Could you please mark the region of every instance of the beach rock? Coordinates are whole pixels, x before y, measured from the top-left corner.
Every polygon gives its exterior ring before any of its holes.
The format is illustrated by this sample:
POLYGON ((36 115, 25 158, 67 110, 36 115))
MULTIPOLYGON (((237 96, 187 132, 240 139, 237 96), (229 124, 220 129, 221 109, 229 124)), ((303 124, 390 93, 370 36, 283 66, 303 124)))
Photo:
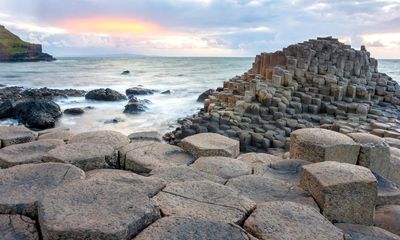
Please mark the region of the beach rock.
POLYGON ((248 214, 255 208, 255 204, 252 200, 240 195, 237 191, 223 185, 207 181, 189 181, 185 182, 168 184, 164 189, 153 198, 160 204, 163 215, 168 216, 189 216, 193 218, 201 218, 224 223, 234 223, 239 224, 243 222, 247 214, 248 214))
POLYGON ((103 101, 116 101, 125 100, 126 98, 126 96, 116 91, 109 88, 103 89, 105 88, 99 88, 101 89, 97 89, 89 91, 85 96, 86 99, 96 100, 103 101))
POLYGON ((126 70, 122 72, 121 75, 129 75, 130 73, 130 71, 128 70, 126 70))
POLYGON ((67 127, 56 127, 54 128, 41 130, 37 131, 38 136, 45 135, 43 134, 53 133, 61 131, 68 131, 71 129, 67 127))
POLYGON ((375 219, 375 226, 379 227, 393 233, 397 235, 400 235, 400 205, 383 205, 385 206, 380 206, 376 208, 375 219))
POLYGON ((115 149, 117 150, 126 145, 130 142, 127 136, 118 132, 106 130, 101 130, 103 131, 98 131, 86 132, 75 135, 70 141, 70 143, 87 143, 102 144, 111 146, 115 149))
POLYGON ((84 96, 86 92, 82 90, 72 89, 50 89, 46 87, 42 88, 33 89, 26 89, 21 92, 21 95, 23 99, 30 100, 53 100, 57 98, 79 97, 80 97, 84 96))
POLYGON ((172 91, 171 90, 167 90, 160 93, 163 94, 167 95, 172 94, 172 91))
POLYGON ((304 129, 301 129, 294 131, 290 134, 290 158, 302 159, 311 162, 334 161, 356 164, 358 159, 358 155, 360 150, 360 146, 354 142, 351 138, 343 134, 324 129, 314 128, 308 128, 304 129))
POLYGON ((124 113, 132 114, 136 114, 141 112, 145 112, 148 108, 141 103, 137 103, 139 102, 135 103, 129 103, 125 106, 124 113))
POLYGON ((400 148, 400 139, 392 138, 387 138, 389 137, 385 138, 384 139, 387 144, 389 144, 390 147, 400 148))
POLYGON ((25 216, 19 215, 10 215, 0 214, 0 235, 2 240, 39 240, 39 235, 35 225, 35 221, 25 216))
POLYGON ((5 100, 0 106, 0 119, 6 118, 10 118, 13 117, 14 109, 14 105, 12 101, 10 100, 5 100))
POLYGON ((0 126, 0 133, 1 147, 4 147, 16 144, 24 143, 29 142, 36 140, 38 134, 34 132, 23 126, 0 126))
POLYGON ((216 222, 208 220, 186 217, 165 217, 152 224, 138 235, 134 240, 146 240, 150 239, 154 240, 179 239, 192 240, 209 239, 246 240, 255 240, 255 238, 253 237, 244 230, 238 226, 230 224, 216 222))
POLYGON ((132 141, 153 141, 160 142, 162 141, 162 137, 160 133, 156 131, 146 131, 142 132, 135 132, 127 136, 132 141))
POLYGON ((81 108, 68 108, 70 109, 65 109, 64 112, 64 114, 73 115, 80 115, 84 113, 84 110, 81 108))
POLYGON ((300 178, 301 170, 303 166, 311 163, 307 161, 296 159, 287 159, 276 162, 274 162, 269 165, 265 165, 256 169, 254 174, 273 178, 278 179, 297 186, 300 182, 300 178))
POLYGON ((213 89, 209 89, 205 91, 206 92, 201 93, 197 99, 197 102, 204 102, 211 94, 215 92, 215 90, 213 89))
POLYGON ((182 148, 194 155, 195 157, 220 156, 236 158, 240 152, 240 145, 239 141, 231 139, 221 135, 214 133, 201 133, 191 136, 187 137, 182 140, 181 144, 182 148))
POLYGON ((69 164, 53 163, 42 163, 38 164, 29 164, 19 165, 6 169, 0 169, 0 197, 0 214, 17 214, 26 215, 34 218, 37 214, 36 204, 38 200, 42 198, 48 191, 70 182, 85 178, 85 173, 80 169, 69 164))
POLYGON ((374 174, 375 178, 376 176, 377 182, 377 189, 378 193, 377 202, 378 207, 380 205, 400 205, 400 188, 393 182, 375 173, 374 174))
POLYGON ((68 163, 76 166, 85 171, 96 169, 107 168, 119 168, 118 155, 112 146, 103 144, 90 143, 82 142, 72 143, 55 148, 43 156, 43 162, 55 162, 68 163))
POLYGON ((269 167, 272 163, 277 162, 285 160, 281 158, 270 154, 260 153, 246 153, 238 156, 237 159, 238 160, 242 161, 244 163, 251 169, 253 175, 254 174, 258 174, 255 172, 257 172, 265 167, 269 167))
POLYGON ((111 240, 130 239, 160 217, 159 209, 155 202, 150 199, 145 195, 136 191, 135 187, 128 184, 120 184, 109 181, 87 181, 83 180, 72 184, 68 184, 49 192, 39 201, 38 208, 39 220, 42 234, 44 239, 106 239, 111 240))
POLYGON ((392 233, 378 227, 373 226, 369 226, 354 224, 353 224, 338 223, 334 225, 339 228, 347 235, 346 239, 357 240, 400 240, 400 237, 392 233))
POLYGON ((51 150, 59 146, 64 145, 64 142, 61 140, 41 140, 39 141, 30 142, 21 144, 13 145, 0 149, 0 168, 8 168, 16 165, 32 163, 40 163, 42 160, 44 155, 51 150))
POLYGON ((225 157, 221 157, 215 156, 217 157, 201 157, 196 160, 191 166, 195 169, 209 174, 215 175, 227 180, 231 178, 234 178, 239 176, 251 174, 251 170, 247 167, 247 165, 240 161, 236 159, 225 157))
POLYGON ((157 168, 162 167, 182 165, 188 165, 194 162, 195 158, 190 154, 186 152, 182 149, 178 147, 167 144, 157 142, 153 142, 150 144, 146 144, 142 147, 134 149, 126 153, 124 169, 131 170, 137 173, 148 173, 157 168))
POLYGON ((40 135, 38 138, 38 140, 44 140, 55 139, 62 140, 67 143, 71 140, 70 139, 75 135, 73 133, 68 130, 58 130, 60 131, 55 131, 40 135))
POLYGON ((126 121, 122 118, 117 117, 112 119, 106 120, 105 119, 104 124, 116 124, 121 122, 125 122, 126 121))
POLYGON ((360 224, 369 225, 373 224, 374 213, 377 196, 377 185, 376 178, 369 169, 351 164, 329 161, 317 163, 303 166, 301 173, 300 186, 311 194, 321 209, 322 214, 331 221, 336 222, 360 224))
POLYGON ((151 89, 147 89, 139 87, 133 87, 126 90, 126 95, 130 96, 131 95, 149 95, 153 94, 158 91, 151 89))
POLYGON ((273 201, 259 204, 256 209, 245 222, 244 229, 254 236, 260 239, 278 239, 282 240, 297 239, 302 239, 306 240, 311 239, 332 239, 343 240, 343 234, 341 230, 337 228, 320 214, 317 210, 309 206, 297 203, 284 201, 273 201))
POLYGON ((155 169, 150 172, 150 175, 161 178, 169 183, 175 182, 194 181, 199 181, 206 180, 222 184, 225 184, 226 181, 227 180, 218 176, 199 171, 191 167, 187 166, 184 166, 180 165, 182 166, 169 167, 159 168, 155 169))
POLYGON ((23 123, 32 128, 37 128, 41 129, 50 128, 54 127, 56 121, 62 114, 60 107, 56 103, 52 101, 44 100, 33 100, 31 101, 21 102, 16 105, 14 109, 14 117, 23 123))

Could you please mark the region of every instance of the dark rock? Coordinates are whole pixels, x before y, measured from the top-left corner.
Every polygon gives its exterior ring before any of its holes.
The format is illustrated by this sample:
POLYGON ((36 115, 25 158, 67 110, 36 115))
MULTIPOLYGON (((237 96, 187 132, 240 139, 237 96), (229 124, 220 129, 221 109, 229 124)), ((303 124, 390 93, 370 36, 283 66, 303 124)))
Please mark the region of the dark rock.
POLYGON ((33 89, 28 89, 24 90, 21 92, 21 96, 26 99, 39 100, 52 100, 56 98, 79 97, 84 96, 86 92, 82 90, 70 89, 51 89, 44 87, 45 88, 33 89))
POLYGON ((116 91, 109 88, 103 89, 105 88, 99 88, 101 89, 96 89, 88 92, 85 96, 86 99, 98 100, 103 101, 114 101, 125 100, 126 98, 126 96, 116 91))
POLYGON ((134 103, 129 103, 125 106, 124 113, 134 114, 146 111, 147 107, 142 104, 143 103, 136 102, 134 103))
POLYGON ((147 89, 139 87, 133 87, 126 90, 126 95, 130 96, 131 95, 149 95, 153 94, 158 91, 151 89, 147 89))
POLYGON ((7 100, 1 104, 0 107, 0 119, 5 118, 9 118, 13 116, 13 111, 14 105, 11 100, 7 100))
POLYGON ((130 71, 128 70, 126 70, 122 72, 121 75, 129 75, 130 73, 130 71))
POLYGON ((197 102, 204 102, 211 94, 215 92, 215 90, 211 89, 209 89, 207 90, 201 94, 199 96, 197 100, 197 102))
POLYGON ((104 121, 105 124, 115 124, 120 122, 124 122, 125 120, 121 118, 117 118, 119 117, 112 119, 104 121))
POLYGON ((132 95, 128 97, 130 98, 129 99, 128 103, 134 103, 147 104, 151 104, 151 101, 147 99, 139 99, 136 97, 132 95))
POLYGON ((84 110, 81 108, 68 108, 70 109, 65 109, 64 112, 65 114, 74 115, 80 115, 84 113, 84 110))
POLYGON ((91 110, 95 109, 95 107, 91 106, 87 106, 83 109, 86 110, 91 110))
POLYGON ((168 90, 161 92, 161 94, 171 94, 173 92, 171 90, 168 90))
POLYGON ((30 127, 43 129, 46 128, 54 127, 56 119, 62 115, 60 107, 56 103, 52 101, 40 100, 32 100, 28 101, 19 103, 15 106, 14 117, 23 123, 30 127))

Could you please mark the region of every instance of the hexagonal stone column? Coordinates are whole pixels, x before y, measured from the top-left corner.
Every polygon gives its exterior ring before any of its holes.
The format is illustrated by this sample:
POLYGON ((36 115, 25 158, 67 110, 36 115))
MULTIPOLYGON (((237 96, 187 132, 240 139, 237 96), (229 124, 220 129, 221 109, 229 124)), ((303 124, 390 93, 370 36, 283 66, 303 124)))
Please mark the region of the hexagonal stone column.
POLYGON ((36 140, 38 134, 34 132, 23 126, 0 126, 0 133, 1 147, 5 147, 10 145, 24 143, 36 140))
POLYGON ((334 222, 352 223, 359 224, 369 225, 373 224, 374 214, 377 196, 377 182, 375 177, 369 169, 351 164, 328 161, 303 166, 301 173, 300 186, 311 194, 318 204, 324 216, 334 222))
POLYGON ((35 221, 25 216, 19 215, 14 215, 0 214, 0 236, 2 240, 39 240, 39 235, 35 225, 35 221))
POLYGON ((373 226, 368 226, 356 224, 350 224, 339 223, 334 225, 339 228, 343 231, 349 236, 351 240, 400 240, 400 236, 394 234, 381 228, 373 226))
POLYGON ((343 134, 324 129, 316 128, 308 128, 304 129, 300 129, 292 132, 290 136, 290 158, 303 159, 311 162, 334 161, 356 164, 357 163, 360 146, 354 142, 351 138, 343 134))
POLYGON ((71 138, 70 143, 87 143, 102 144, 111 146, 115 149, 119 149, 124 146, 128 144, 130 142, 127 136, 122 134, 118 132, 105 130, 106 131, 99 131, 87 132, 81 133, 76 135, 71 138))
POLYGON ((213 133, 202 133, 198 134, 184 138, 181 143, 182 148, 194 155, 195 157, 212 156, 220 156, 236 158, 240 152, 240 145, 239 141, 231 139, 221 135, 213 133))
POLYGON ((210 174, 215 175, 227 180, 231 178, 237 177, 239 176, 252 174, 250 168, 243 162, 239 160, 231 158, 225 157, 200 157, 190 166, 197 170, 210 174))

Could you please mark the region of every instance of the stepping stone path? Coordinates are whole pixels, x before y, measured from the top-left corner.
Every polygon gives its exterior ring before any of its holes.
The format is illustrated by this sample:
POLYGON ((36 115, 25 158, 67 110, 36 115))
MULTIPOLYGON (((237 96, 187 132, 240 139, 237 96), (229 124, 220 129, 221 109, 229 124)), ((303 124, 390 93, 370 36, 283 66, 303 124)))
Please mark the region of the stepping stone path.
POLYGON ((239 224, 243 222, 248 214, 255 208, 255 202, 241 195, 235 190, 229 187, 208 181, 186 181, 188 182, 176 183, 171 183, 152 199, 156 200, 160 205, 163 215, 168 216, 176 215, 177 216, 189 216, 195 218, 203 218, 215 221, 227 223, 234 223, 239 224))
POLYGON ((237 177, 239 176, 251 174, 251 170, 243 162, 236 159, 225 157, 199 157, 192 166, 194 169, 210 174, 215 175, 227 180, 231 178, 237 177))
POLYGON ((59 146, 64 145, 64 142, 60 140, 42 140, 20 144, 13 145, 0 149, 0 168, 6 168, 11 167, 16 165, 32 163, 38 163, 42 162, 43 157, 46 153, 55 148, 59 146))
POLYGON ((19 215, 14 215, 0 214, 0 236, 2 240, 39 240, 39 235, 35 225, 35 221, 25 216, 19 215))
POLYGON ((239 155, 240 151, 240 146, 239 141, 228 138, 218 134, 212 133, 203 133, 195 135, 186 138, 182 140, 181 144, 182 148, 194 155, 195 157, 218 156, 230 157, 235 158, 239 155))
POLYGON ((204 219, 197 219, 181 217, 166 217, 159 220, 147 228, 136 237, 135 240, 155 240, 178 239, 187 240, 212 239, 219 240, 217 239, 236 240, 257 240, 241 228, 232 224, 222 223, 212 221, 204 219))
POLYGON ((38 134, 34 132, 23 126, 0 126, 0 135, 1 147, 11 146, 10 145, 23 143, 30 142, 36 140, 38 134))
POLYGON ((351 224, 337 223, 339 224, 335 224, 335 226, 341 229, 345 234, 349 236, 351 240, 400 240, 399 236, 385 230, 378 227, 361 225, 355 224, 351 224))
POLYGON ((275 239, 286 240, 296 239, 301 240, 318 239, 343 240, 343 232, 337 228, 320 214, 316 209, 302 204, 284 201, 274 201, 260 204, 259 203, 256 209, 245 222, 244 229, 259 239, 275 239))
POLYGON ((207 180, 218 183, 223 184, 227 181, 223 178, 215 175, 210 174, 200 171, 188 166, 174 166, 176 167, 172 167, 158 168, 150 172, 150 175, 161 178, 168 182, 169 183, 173 182, 194 181, 198 181, 207 180))

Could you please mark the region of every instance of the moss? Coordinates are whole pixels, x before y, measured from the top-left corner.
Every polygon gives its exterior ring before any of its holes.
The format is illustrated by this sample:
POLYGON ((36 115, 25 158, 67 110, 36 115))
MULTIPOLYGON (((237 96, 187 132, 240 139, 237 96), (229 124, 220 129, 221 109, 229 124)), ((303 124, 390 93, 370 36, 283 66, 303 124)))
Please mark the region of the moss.
POLYGON ((27 51, 29 44, 28 42, 23 41, 17 36, 12 33, 6 29, 4 27, 0 26, 0 44, 3 46, 7 53, 11 55, 16 54, 28 52, 27 51))

